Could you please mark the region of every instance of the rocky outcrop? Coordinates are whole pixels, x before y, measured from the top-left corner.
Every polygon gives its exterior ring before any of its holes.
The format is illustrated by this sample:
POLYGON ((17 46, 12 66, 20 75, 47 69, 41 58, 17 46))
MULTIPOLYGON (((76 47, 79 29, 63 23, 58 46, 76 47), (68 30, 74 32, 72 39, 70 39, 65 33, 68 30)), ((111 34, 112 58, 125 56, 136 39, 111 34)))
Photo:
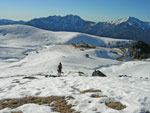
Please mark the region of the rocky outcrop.
POLYGON ((106 75, 100 71, 99 70, 95 70, 92 74, 92 76, 105 77, 106 77, 106 75))

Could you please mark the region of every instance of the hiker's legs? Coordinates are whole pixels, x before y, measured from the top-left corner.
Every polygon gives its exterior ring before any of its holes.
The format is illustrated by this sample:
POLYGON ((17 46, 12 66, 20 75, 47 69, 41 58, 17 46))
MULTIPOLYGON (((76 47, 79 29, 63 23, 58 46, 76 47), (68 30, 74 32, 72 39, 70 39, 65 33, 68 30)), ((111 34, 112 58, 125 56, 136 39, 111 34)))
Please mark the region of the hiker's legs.
POLYGON ((62 76, 61 75, 61 72, 58 72, 58 77, 62 76))

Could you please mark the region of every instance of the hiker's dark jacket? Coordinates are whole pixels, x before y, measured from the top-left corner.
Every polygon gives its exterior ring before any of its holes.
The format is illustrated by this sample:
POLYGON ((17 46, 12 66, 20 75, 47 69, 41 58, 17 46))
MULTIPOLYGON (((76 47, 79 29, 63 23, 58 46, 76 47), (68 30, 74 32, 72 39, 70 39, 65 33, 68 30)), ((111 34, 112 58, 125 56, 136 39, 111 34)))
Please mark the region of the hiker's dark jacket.
POLYGON ((62 66, 61 62, 58 66, 58 72, 61 73, 62 71, 62 66))

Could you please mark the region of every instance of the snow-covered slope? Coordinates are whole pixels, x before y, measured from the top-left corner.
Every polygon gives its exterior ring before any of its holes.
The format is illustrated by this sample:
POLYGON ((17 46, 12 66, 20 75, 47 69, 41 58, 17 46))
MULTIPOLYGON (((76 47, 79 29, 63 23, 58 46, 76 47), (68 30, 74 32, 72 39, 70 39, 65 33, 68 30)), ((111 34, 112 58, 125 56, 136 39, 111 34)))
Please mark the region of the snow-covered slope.
MULTIPOLYGON (((68 64, 66 64, 69 69, 70 64, 75 66, 73 67, 78 69, 77 70, 81 67, 86 69, 91 69, 93 70, 99 67, 99 63, 105 60, 104 66, 110 64, 118 63, 117 61, 113 61, 113 58, 114 59, 121 56, 121 52, 117 54, 109 51, 112 51, 108 49, 98 49, 100 48, 90 50, 82 51, 79 50, 81 49, 75 49, 71 45, 72 43, 77 44, 75 43, 80 43, 91 44, 95 46, 103 46, 107 47, 111 46, 107 44, 117 45, 115 44, 120 41, 120 44, 130 43, 129 42, 128 40, 118 40, 100 37, 85 34, 69 32, 55 32, 47 31, 32 27, 23 25, 8 25, 6 26, 1 26, 0 29, 0 54, 1 64, 5 64, 3 63, 6 62, 5 65, 1 65, 1 70, 3 70, 3 66, 6 67, 6 63, 8 63, 8 67, 14 67, 13 69, 11 68, 9 69, 11 70, 22 67, 21 71, 18 73, 23 74, 23 73, 28 72, 26 68, 24 67, 26 67, 33 70, 35 69, 35 73, 41 72, 43 70, 48 71, 48 69, 51 65, 55 67, 59 61, 65 61, 63 62, 68 64), (89 54, 91 58, 92 59, 87 59, 85 58, 85 54, 89 54), (82 66, 78 66, 78 62, 79 63, 82 58, 83 60, 82 66), (105 58, 100 60, 100 62, 99 61, 99 57, 105 58), (46 67, 40 65, 45 63, 46 67), (89 64, 86 68, 86 66, 89 61, 89 64), (32 66, 32 65, 36 67, 34 69, 32 66), (9 62, 13 62, 14 63, 9 63, 9 62), (50 61, 54 61, 53 63, 50 61), (41 53, 39 54, 36 53, 41 53), (104 59, 107 58, 106 60, 104 59)), ((2 72, 4 72, 6 77, 6 73, 12 73, 7 70, 6 70, 2 72)), ((57 69, 52 68, 53 71, 57 69)), ((29 73, 31 72, 34 73, 30 70, 29 73)), ((0 74, 4 75, 3 73, 0 74)))
MULTIPOLYGON (((116 42, 120 41, 124 42, 125 40, 114 39, 108 38, 108 39, 101 37, 84 34, 80 33, 70 32, 53 32, 39 29, 34 27, 23 25, 8 25, 4 26, 0 26, 0 45, 3 46, 7 45, 16 46, 39 46, 44 45, 61 44, 65 44, 80 43, 84 42, 87 44, 91 44, 97 46, 101 46, 108 45, 108 42, 116 44, 116 42)), ((128 42, 128 40, 125 41, 128 42)))
MULTIPOLYGON (((72 104, 74 109, 82 113, 147 113, 150 109, 150 87, 149 72, 150 64, 149 60, 141 61, 134 61, 124 62, 115 60, 123 55, 123 51, 119 48, 111 48, 110 46, 114 46, 119 43, 123 45, 129 43, 130 45, 133 41, 123 40, 117 40, 109 38, 99 37, 80 33, 68 32, 55 32, 47 31, 32 27, 23 25, 8 25, 6 26, 0 26, 0 95, 0 100, 11 98, 19 98, 31 96, 41 97, 58 96, 71 96, 75 99, 67 100, 68 103, 72 104), (122 110, 116 110, 106 106, 107 103, 112 102, 118 102, 118 101, 127 107, 122 110), (92 49, 82 48, 76 48, 70 44, 74 43, 82 43, 91 44, 98 47, 92 49), (59 62, 62 62, 63 68, 63 72, 62 77, 51 77, 45 78, 45 75, 57 75, 57 67, 59 62), (95 77, 91 77, 92 73, 95 69, 100 70, 108 76, 104 78, 95 77), (101 90, 102 92, 81 93, 85 90, 101 90), (38 79, 22 79, 26 76, 33 76, 38 79), (100 98, 94 98, 94 96, 100 96, 100 98), (88 53, 89 57, 85 57, 88 53)), ((21 111, 24 113, 55 113, 55 108, 48 106, 49 104, 40 105, 36 104, 28 103, 15 108, 10 109, 10 108, 1 109, 0 105, 0 113, 9 113, 17 111, 21 111)), ((54 105, 57 102, 53 102, 54 105)))

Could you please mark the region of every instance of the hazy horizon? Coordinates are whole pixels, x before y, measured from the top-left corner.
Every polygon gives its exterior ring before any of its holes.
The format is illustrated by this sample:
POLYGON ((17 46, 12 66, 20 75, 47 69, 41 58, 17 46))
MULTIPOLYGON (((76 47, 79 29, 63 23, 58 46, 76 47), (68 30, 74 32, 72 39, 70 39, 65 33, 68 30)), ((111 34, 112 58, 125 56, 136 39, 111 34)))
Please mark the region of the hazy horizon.
POLYGON ((133 0, 135 1, 127 0, 93 0, 95 1, 87 0, 61 0, 61 3, 60 0, 21 0, 1 0, 0 9, 0 19, 20 20, 27 21, 28 21, 34 18, 45 17, 56 15, 59 16, 63 16, 71 14, 80 16, 81 18, 85 20, 97 22, 101 21, 103 22, 115 20, 127 17, 134 17, 139 19, 143 21, 150 22, 150 0, 133 0))

